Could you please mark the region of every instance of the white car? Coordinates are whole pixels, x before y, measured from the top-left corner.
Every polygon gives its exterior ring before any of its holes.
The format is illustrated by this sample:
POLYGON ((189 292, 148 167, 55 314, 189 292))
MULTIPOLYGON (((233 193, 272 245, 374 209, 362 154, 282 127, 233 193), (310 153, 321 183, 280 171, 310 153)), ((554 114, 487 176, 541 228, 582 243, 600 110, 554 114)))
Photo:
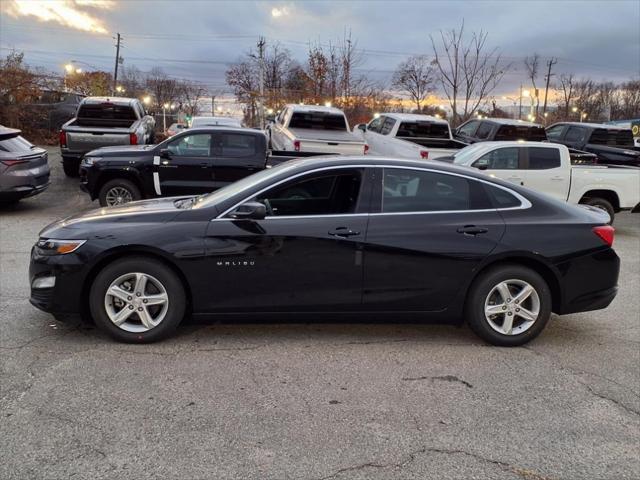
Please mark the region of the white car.
POLYGON ((351 155, 360 155, 368 153, 366 143, 357 135, 350 131, 347 119, 343 111, 339 109, 331 107, 289 104, 285 106, 282 111, 268 129, 272 150, 351 155))
POLYGON ((192 118, 190 128, 194 128, 216 126, 225 126, 242 128, 241 121, 235 118, 230 117, 210 116, 198 116, 192 118))
POLYGON ((640 207, 640 168, 596 165, 572 165, 568 148, 564 145, 544 142, 508 141, 504 142, 485 142, 472 145, 458 152, 454 157, 453 164, 477 168, 485 171, 491 176, 521 185, 545 193, 563 201, 594 206, 607 211, 613 222, 614 214, 622 210, 638 211, 640 207))
POLYGON ((446 120, 427 115, 416 114, 385 113, 372 120, 367 124, 357 125, 354 131, 360 133, 369 146, 369 153, 374 155, 413 159, 434 159, 445 156, 451 156, 461 149, 467 146, 467 144, 453 139, 449 124, 446 120))

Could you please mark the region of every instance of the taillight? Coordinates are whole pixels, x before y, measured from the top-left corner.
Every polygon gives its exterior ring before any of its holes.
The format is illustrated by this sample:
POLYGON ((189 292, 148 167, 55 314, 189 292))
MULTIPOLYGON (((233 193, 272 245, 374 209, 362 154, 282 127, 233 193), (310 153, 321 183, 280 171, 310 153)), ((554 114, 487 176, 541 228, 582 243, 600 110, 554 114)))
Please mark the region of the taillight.
POLYGON ((615 230, 613 226, 607 225, 601 226, 593 227, 593 232, 598 236, 610 247, 613 245, 614 239, 615 230))
POLYGON ((14 159, 12 160, 2 160, 1 163, 7 166, 11 166, 24 163, 28 163, 28 160, 24 160, 14 159))
POLYGON ((429 152, 421 149, 420 154, 421 159, 428 159, 429 152))
POLYGON ((295 140, 293 143, 294 149, 297 152, 301 151, 300 150, 300 142, 299 140, 295 140))
POLYGON ((130 145, 137 145, 138 141, 137 136, 135 133, 131 133, 130 136, 130 145))
POLYGON ((367 154, 369 150, 369 147, 366 143, 364 146, 363 154, 365 155, 367 154))
POLYGON ((66 131, 60 130, 59 135, 59 142, 61 147, 66 147, 67 145, 66 131))

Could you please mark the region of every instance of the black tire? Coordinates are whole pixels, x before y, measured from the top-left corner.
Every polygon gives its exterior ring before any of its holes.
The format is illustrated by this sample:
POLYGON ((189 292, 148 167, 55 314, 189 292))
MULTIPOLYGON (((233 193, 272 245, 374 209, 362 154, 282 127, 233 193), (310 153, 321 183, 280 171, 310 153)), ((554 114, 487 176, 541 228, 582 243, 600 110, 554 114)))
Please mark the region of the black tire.
POLYGON ((586 199, 581 203, 588 205, 601 209, 605 211, 609 214, 610 218, 610 222, 607 224, 613 224, 614 219, 615 215, 615 211, 613 205, 607 200, 603 198, 597 197, 594 197, 586 199))
POLYGON ((109 203, 107 198, 111 190, 116 189, 121 189, 129 194, 131 199, 124 202, 140 200, 142 198, 140 190, 134 183, 126 179, 114 179, 105 183, 100 189, 98 197, 100 205, 104 207, 111 206, 109 203))
MULTIPOLYGON (((465 305, 465 319, 474 333, 484 340, 493 345, 511 347, 523 345, 538 336, 547 324, 551 315, 552 299, 550 288, 542 277, 536 272, 528 268, 513 264, 506 264, 491 268, 485 272, 481 273, 472 285, 468 293, 465 305), (528 283, 535 291, 539 302, 538 315, 532 325, 521 333, 514 333, 509 335, 499 332, 492 327, 485 313, 485 303, 491 293, 497 285, 510 280, 528 283)), ((514 312, 514 331, 517 325, 524 325, 524 321, 514 312)), ((494 317, 494 323, 498 323, 501 318, 506 320, 505 313, 500 313, 494 317)), ((512 309, 516 307, 515 303, 510 303, 508 308, 512 309)), ((533 298, 524 301, 533 302, 533 298)), ((513 298, 508 300, 514 302, 513 298)))
POLYGON ((80 162, 77 160, 63 159, 63 168, 64 172, 67 177, 74 178, 79 176, 79 168, 80 162))
POLYGON ((96 277, 91 287, 89 301, 90 311, 96 325, 118 341, 130 343, 147 343, 160 340, 171 335, 184 318, 186 307, 186 299, 184 287, 175 272, 161 262, 147 257, 127 257, 109 264, 96 277), (140 323, 133 307, 132 310, 135 315, 127 320, 131 319, 130 325, 124 324, 122 328, 112 322, 107 312, 105 304, 105 298, 107 290, 114 281, 120 277, 131 273, 141 273, 151 277, 160 282, 166 291, 168 302, 165 315, 157 325, 147 331, 139 332, 128 331, 124 328, 131 328, 136 322, 140 323))

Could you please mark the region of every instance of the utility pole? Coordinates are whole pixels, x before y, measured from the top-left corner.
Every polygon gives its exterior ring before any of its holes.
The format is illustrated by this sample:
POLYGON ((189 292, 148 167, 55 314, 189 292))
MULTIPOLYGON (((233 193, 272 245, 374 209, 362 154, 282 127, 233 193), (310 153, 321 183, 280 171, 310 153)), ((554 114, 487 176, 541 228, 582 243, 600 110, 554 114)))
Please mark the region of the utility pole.
POLYGON ((523 87, 521 83, 520 87, 519 98, 519 102, 518 119, 521 120, 522 116, 522 103, 523 87))
POLYGON ((259 53, 259 83, 260 93, 259 116, 259 120, 260 126, 263 130, 265 128, 264 117, 264 71, 265 67, 264 60, 264 53, 265 41, 264 37, 260 37, 257 45, 259 53))
POLYGON ((115 66, 114 70, 113 89, 113 94, 115 95, 117 85, 118 69, 120 58, 119 54, 121 41, 121 37, 120 33, 117 33, 116 44, 116 51, 115 66))
POLYGON ((216 98, 215 94, 212 94, 212 104, 211 102, 212 110, 212 116, 215 116, 215 98, 216 98))
POLYGON ((557 63, 557 59, 551 58, 547 63, 548 68, 548 72, 546 76, 546 83, 544 100, 543 111, 543 116, 546 112, 547 106, 548 91, 549 89, 550 79, 554 74, 551 73, 552 66, 556 64, 557 63))

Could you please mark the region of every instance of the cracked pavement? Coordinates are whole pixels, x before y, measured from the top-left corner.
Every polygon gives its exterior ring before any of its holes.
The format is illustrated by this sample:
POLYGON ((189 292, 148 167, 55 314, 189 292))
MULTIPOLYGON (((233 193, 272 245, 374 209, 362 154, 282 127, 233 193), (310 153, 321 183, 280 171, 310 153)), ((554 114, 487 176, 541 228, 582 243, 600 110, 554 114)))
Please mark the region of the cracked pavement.
POLYGON ((5 479, 209 479, 213 478, 308 479, 498 479, 540 480, 577 479, 640 479, 640 215, 619 214, 615 247, 622 260, 619 296, 607 310, 553 318, 539 339, 522 348, 502 349, 484 345, 468 329, 375 319, 365 322, 257 322, 251 319, 184 325, 175 338, 153 345, 117 345, 94 328, 76 323, 62 323, 28 305, 27 257, 40 229, 52 220, 89 206, 88 198, 78 190, 76 181, 63 178, 55 149, 50 149, 50 161, 54 169, 53 185, 46 193, 0 212, 0 478, 5 479))

